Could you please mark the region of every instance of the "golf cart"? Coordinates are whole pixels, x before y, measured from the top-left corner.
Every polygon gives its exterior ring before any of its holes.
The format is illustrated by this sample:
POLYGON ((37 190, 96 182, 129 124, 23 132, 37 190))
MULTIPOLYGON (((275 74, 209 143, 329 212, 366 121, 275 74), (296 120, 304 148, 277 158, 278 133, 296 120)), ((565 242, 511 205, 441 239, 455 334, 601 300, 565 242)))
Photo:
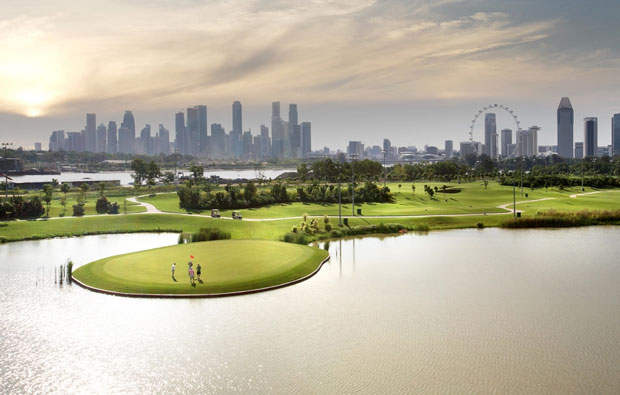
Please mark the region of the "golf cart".
POLYGON ((235 219, 242 220, 242 216, 240 212, 238 211, 233 211, 232 214, 232 218, 235 219))
POLYGON ((212 209, 211 212, 211 217, 214 218, 220 218, 221 216, 221 215, 218 209, 212 209))

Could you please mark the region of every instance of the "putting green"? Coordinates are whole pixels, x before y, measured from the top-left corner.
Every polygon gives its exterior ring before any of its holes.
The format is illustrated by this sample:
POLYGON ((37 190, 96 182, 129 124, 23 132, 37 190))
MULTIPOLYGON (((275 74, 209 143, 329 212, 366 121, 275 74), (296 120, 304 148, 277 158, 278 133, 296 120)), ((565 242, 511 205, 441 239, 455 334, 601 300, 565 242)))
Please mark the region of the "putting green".
POLYGON ((86 286, 112 292, 130 294, 173 295, 220 295, 229 293, 255 291, 263 288, 281 285, 300 279, 314 272, 329 255, 326 251, 303 245, 264 240, 222 240, 179 245, 109 257, 85 265, 74 271, 73 276, 86 286), (193 260, 194 268, 199 264, 202 268, 201 283, 197 280, 191 285, 188 273, 188 261, 193 260), (171 275, 171 264, 176 261, 175 279, 171 275))

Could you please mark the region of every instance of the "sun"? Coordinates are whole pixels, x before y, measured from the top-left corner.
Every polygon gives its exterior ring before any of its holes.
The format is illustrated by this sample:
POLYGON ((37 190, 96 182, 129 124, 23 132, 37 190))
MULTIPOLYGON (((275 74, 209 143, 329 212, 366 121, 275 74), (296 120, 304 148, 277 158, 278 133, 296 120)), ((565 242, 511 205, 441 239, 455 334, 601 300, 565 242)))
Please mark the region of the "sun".
POLYGON ((23 108, 23 114, 28 117, 37 117, 45 114, 43 110, 50 101, 53 96, 51 92, 40 89, 29 89, 27 90, 21 90, 14 93, 13 97, 15 102, 19 104, 19 106, 23 108))

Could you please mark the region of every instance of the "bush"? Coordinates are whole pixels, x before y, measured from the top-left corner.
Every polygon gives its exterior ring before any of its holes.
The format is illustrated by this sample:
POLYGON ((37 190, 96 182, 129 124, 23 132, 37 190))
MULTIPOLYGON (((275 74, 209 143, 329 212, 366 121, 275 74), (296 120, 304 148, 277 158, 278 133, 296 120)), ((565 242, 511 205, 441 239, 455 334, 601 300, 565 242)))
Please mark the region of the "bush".
POLYGON ((96 212, 99 214, 104 214, 108 212, 108 208, 110 204, 106 197, 105 196, 101 196, 96 202, 96 212))
POLYGON ((477 222, 477 227, 478 229, 482 229, 484 228, 484 224, 480 222, 478 224, 477 222))
POLYGON ((75 205, 73 205, 73 216, 83 216, 85 212, 84 205, 84 203, 79 203, 75 205))
POLYGON ((209 227, 204 227, 199 230, 191 235, 191 241, 194 242, 217 240, 231 239, 231 235, 230 233, 217 228, 209 227))
POLYGON ((8 238, 4 236, 0 236, 0 244, 3 244, 8 242, 8 238))
POLYGON ((305 245, 309 243, 309 238, 303 233, 295 233, 289 232, 283 236, 283 241, 288 243, 303 244, 305 245))

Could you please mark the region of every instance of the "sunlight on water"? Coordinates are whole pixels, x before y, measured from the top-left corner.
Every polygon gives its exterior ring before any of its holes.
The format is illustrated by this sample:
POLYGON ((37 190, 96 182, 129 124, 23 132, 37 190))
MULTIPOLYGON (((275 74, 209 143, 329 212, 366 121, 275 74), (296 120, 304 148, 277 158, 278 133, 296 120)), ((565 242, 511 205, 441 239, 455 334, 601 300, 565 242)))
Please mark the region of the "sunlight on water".
POLYGON ((53 282, 53 269, 70 258, 79 265, 105 256, 176 243, 176 235, 115 235, 12 243, 0 246, 0 269, 4 283, 0 290, 0 393, 351 393, 360 392, 383 393, 620 393, 620 244, 620 228, 601 227, 565 230, 508 231, 496 229, 433 232, 423 235, 331 241, 331 261, 313 278, 297 285, 265 293, 229 298, 193 300, 131 299, 93 293, 73 285, 60 287, 53 282))

